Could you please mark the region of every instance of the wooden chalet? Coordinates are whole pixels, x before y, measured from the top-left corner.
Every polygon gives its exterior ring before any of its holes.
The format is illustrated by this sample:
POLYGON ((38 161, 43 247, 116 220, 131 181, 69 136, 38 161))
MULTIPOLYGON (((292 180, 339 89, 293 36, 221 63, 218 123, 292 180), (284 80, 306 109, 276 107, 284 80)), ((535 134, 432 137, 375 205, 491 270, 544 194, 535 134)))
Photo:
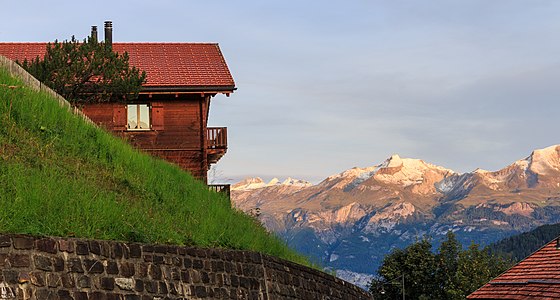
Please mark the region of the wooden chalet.
POLYGON ((560 299, 560 237, 544 246, 508 270, 474 292, 467 297, 467 299, 560 299))
MULTIPOLYGON (((201 180, 207 183, 207 172, 212 164, 216 163, 227 152, 227 127, 207 127, 211 99, 218 94, 230 95, 236 89, 234 81, 218 45, 214 43, 112 43, 112 26, 110 22, 105 22, 105 42, 111 43, 114 51, 121 53, 128 52, 130 64, 146 72, 147 78, 138 98, 132 102, 124 103, 105 103, 87 104, 82 107, 83 112, 93 121, 116 135, 124 138, 136 147, 152 155, 162 158, 179 166, 201 180)), ((44 56, 47 43, 0 43, 0 54, 14 60, 22 61, 44 56)), ((96 27, 92 33, 97 38, 96 27)))

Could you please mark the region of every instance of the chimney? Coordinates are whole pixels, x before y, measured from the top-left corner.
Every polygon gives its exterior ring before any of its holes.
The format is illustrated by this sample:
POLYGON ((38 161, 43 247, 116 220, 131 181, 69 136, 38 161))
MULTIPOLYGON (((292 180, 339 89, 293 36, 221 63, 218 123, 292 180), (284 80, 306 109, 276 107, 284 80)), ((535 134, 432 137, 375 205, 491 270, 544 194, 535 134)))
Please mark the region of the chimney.
POLYGON ((105 21, 105 42, 106 46, 111 47, 112 47, 112 21, 105 21))
POLYGON ((97 42, 98 41, 98 37, 97 26, 91 26, 91 37, 90 37, 93 42, 97 42))

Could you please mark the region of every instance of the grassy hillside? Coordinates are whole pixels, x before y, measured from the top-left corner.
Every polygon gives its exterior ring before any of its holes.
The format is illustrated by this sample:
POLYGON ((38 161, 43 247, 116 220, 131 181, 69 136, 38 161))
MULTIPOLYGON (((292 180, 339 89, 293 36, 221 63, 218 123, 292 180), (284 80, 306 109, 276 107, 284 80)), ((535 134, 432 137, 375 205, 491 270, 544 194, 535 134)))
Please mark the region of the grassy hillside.
POLYGON ((281 241, 269 234, 249 217, 230 208, 227 199, 219 194, 208 191, 207 187, 173 165, 140 153, 124 142, 97 128, 88 124, 59 105, 45 94, 32 91, 0 67, 0 231, 4 232, 119 240, 255 250, 301 263, 307 264, 307 260, 287 248, 281 241))

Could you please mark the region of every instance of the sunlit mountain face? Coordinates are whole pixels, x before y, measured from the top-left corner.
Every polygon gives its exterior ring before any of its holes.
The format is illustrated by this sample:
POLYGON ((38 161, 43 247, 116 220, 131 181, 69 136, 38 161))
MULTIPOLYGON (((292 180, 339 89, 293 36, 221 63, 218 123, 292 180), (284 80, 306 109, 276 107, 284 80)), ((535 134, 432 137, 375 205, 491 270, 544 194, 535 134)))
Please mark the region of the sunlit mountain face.
POLYGON ((517 233, 529 230, 540 225, 560 222, 560 144, 543 149, 535 150, 527 158, 519 160, 498 171, 487 171, 480 169, 463 174, 416 159, 404 158, 394 155, 379 165, 362 168, 355 168, 333 175, 314 185, 306 181, 289 178, 283 181, 275 179, 267 183, 258 178, 249 178, 234 185, 232 191, 232 200, 235 206, 254 215, 271 231, 276 233, 297 250, 308 255, 343 278, 363 286, 376 271, 384 256, 393 249, 403 247, 426 235, 431 237, 435 244, 450 230, 455 232, 459 240, 465 245, 475 242, 483 245, 517 233))

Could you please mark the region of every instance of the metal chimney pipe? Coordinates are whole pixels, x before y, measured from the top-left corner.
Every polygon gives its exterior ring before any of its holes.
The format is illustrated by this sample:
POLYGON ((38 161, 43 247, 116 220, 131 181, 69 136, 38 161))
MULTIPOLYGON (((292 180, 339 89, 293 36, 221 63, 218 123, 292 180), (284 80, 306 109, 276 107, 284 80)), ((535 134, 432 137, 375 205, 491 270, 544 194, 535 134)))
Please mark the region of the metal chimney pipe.
POLYGON ((91 39, 93 42, 97 42, 98 40, 98 35, 97 26, 91 26, 91 39))
POLYGON ((112 25, 112 21, 105 21, 105 40, 106 46, 111 47, 112 47, 112 30, 113 32, 112 25))

